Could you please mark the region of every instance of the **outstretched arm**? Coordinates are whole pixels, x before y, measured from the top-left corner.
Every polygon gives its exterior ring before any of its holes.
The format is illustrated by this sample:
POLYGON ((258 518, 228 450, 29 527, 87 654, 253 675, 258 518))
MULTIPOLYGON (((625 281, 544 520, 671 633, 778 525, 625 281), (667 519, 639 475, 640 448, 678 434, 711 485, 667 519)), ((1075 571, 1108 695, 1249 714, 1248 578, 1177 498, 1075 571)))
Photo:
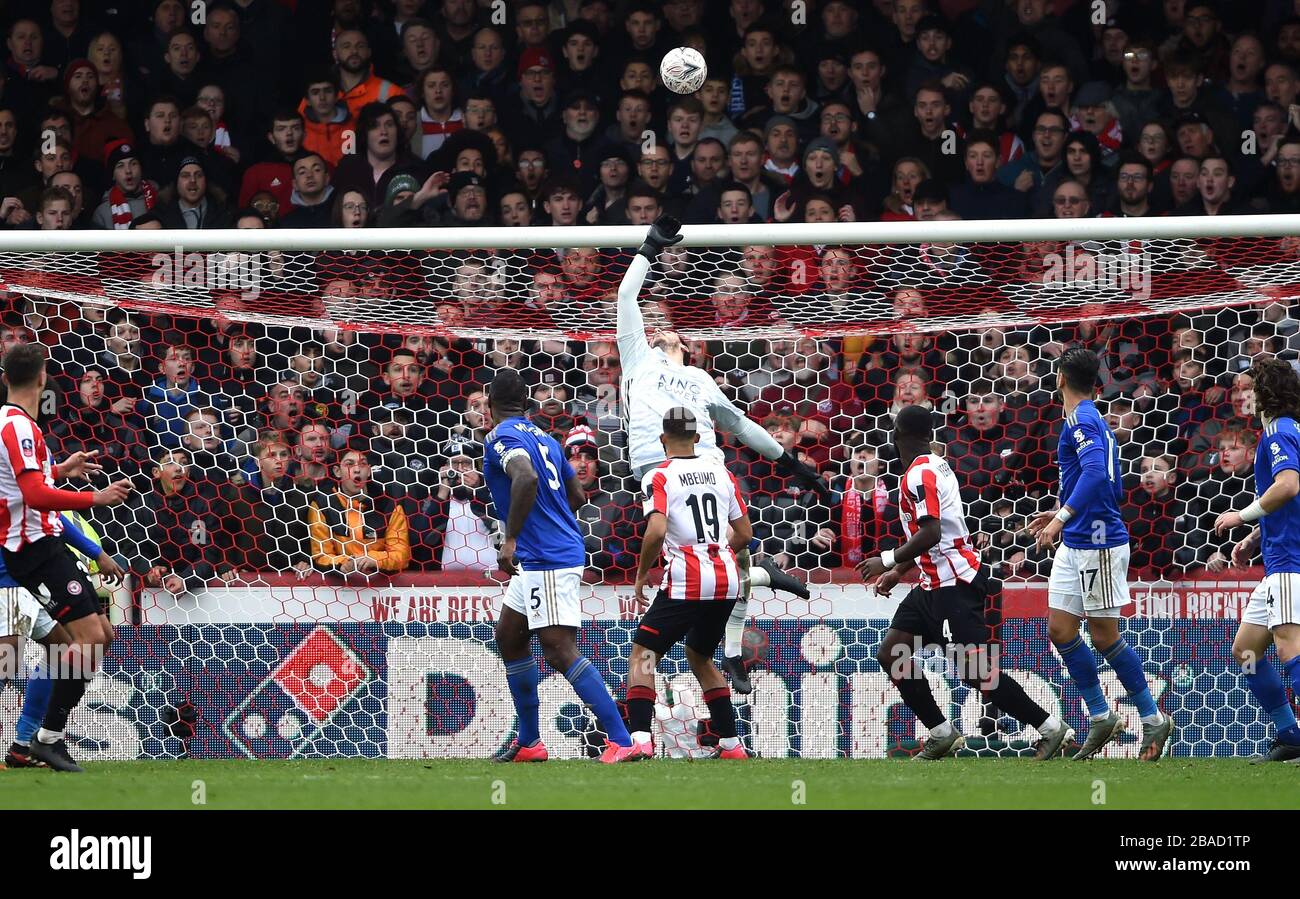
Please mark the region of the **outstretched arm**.
POLYGON ((616 338, 621 361, 624 366, 630 367, 638 354, 644 353, 648 348, 645 332, 644 318, 640 308, 639 296, 651 263, 647 257, 638 253, 633 258, 620 284, 617 297, 617 323, 616 338))
POLYGON ((639 300, 641 290, 651 265, 663 249, 677 243, 682 239, 679 233, 681 222, 670 216, 660 216, 650 228, 645 240, 632 260, 620 284, 617 301, 617 343, 623 367, 628 370, 633 367, 639 356, 647 351, 644 319, 640 309, 639 300))
POLYGON ((762 427, 750 419, 736 407, 715 387, 715 395, 708 400, 709 409, 716 425, 732 434, 743 443, 765 458, 775 462, 781 472, 796 479, 806 489, 814 490, 825 503, 829 504, 832 498, 829 486, 812 468, 802 462, 793 454, 787 451, 762 427))

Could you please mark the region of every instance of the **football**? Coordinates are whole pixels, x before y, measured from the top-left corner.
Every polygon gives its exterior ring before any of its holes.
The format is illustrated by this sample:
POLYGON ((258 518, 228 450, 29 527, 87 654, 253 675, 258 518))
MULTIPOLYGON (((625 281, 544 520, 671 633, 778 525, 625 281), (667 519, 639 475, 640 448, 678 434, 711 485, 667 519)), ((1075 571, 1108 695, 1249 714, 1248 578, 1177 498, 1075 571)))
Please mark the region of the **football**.
POLYGON ((678 47, 665 54, 660 67, 661 82, 672 91, 679 94, 692 94, 702 87, 707 75, 707 68, 703 56, 695 49, 688 47, 678 47))

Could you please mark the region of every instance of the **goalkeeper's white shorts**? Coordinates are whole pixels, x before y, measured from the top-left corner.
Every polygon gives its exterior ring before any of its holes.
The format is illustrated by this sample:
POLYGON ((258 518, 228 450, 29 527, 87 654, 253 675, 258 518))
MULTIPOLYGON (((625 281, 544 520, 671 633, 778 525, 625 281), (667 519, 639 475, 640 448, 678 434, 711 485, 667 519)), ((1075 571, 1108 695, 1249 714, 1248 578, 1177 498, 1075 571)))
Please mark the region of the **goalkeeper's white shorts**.
POLYGON ((22 587, 0 587, 0 637, 15 636, 39 640, 44 638, 53 630, 55 623, 51 616, 27 589, 22 587))
POLYGON ((1246 623, 1274 629, 1285 624, 1300 624, 1300 573, 1279 573, 1266 576, 1253 591, 1241 620, 1246 623))

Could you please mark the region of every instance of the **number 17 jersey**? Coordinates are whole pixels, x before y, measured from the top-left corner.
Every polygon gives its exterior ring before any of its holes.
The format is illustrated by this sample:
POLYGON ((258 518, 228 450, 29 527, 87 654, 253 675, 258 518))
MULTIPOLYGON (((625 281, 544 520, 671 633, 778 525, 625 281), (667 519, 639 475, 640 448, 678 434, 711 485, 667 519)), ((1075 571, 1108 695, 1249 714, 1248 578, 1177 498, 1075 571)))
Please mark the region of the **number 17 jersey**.
POLYGON ((734 599, 740 596, 740 575, 736 557, 727 540, 728 523, 746 514, 747 509, 737 482, 720 461, 711 456, 673 457, 646 473, 643 479, 644 511, 647 520, 652 513, 665 514, 667 525, 663 551, 665 562, 661 588, 670 600, 709 601, 734 599))

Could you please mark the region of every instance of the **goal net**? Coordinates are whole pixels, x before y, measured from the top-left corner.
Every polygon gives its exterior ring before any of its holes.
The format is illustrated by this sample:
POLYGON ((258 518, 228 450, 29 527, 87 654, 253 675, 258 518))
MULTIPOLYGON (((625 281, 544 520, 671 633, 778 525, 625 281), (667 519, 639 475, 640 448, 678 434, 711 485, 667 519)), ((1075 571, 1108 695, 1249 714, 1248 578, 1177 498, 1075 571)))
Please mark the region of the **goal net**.
MULTIPOLYGON (((78 758, 486 757, 511 741, 515 717, 491 631, 504 587, 495 569, 497 523, 481 477, 486 385, 500 367, 517 367, 532 385, 532 419, 562 442, 588 497, 578 514, 589 558, 579 644, 620 700, 637 613, 629 585, 640 549, 641 505, 627 462, 614 308, 617 285, 645 228, 74 233, 0 235, 3 347, 39 340, 52 359, 39 416, 55 457, 97 449, 109 475, 132 478, 136 493, 124 505, 87 514, 105 546, 132 574, 125 588, 102 591, 118 630, 110 655, 69 728, 78 758)), ((1026 517, 1056 504, 1054 358, 1076 343, 1100 353, 1105 383, 1098 402, 1121 446, 1136 602, 1123 626, 1178 734, 1175 756, 1248 755, 1270 734, 1230 656, 1231 639, 1259 570, 1224 569, 1235 535, 1213 536, 1214 516, 1249 502, 1259 429, 1247 367, 1261 353, 1294 359, 1300 347, 1300 245, 1284 216, 1244 218, 684 228, 685 241, 655 263, 641 299, 648 327, 681 331, 692 363, 711 371, 729 397, 830 481, 829 506, 728 438, 726 460, 748 496, 760 552, 811 582, 808 602, 757 589, 744 642, 755 692, 736 701, 743 738, 761 756, 877 757, 914 751, 922 731, 874 658, 904 586, 886 598, 864 588, 851 566, 901 541, 890 418, 901 404, 928 403, 943 416, 943 450, 959 477, 975 545, 999 583, 989 609, 1004 672, 1080 730, 1085 712, 1047 638, 1045 581, 1052 561, 1025 536, 1026 517)), ((937 652, 925 662, 937 700, 980 754, 1021 754, 1037 736, 980 701, 937 652)), ((696 755, 710 739, 707 708, 678 648, 662 662, 655 734, 663 754, 696 755)), ((603 738, 565 680, 542 663, 541 733, 553 757, 591 756, 603 738)), ((21 703, 21 681, 0 688, 0 738, 7 738, 21 703)), ((1103 690, 1141 733, 1118 679, 1103 667, 1103 690)), ((1106 753, 1136 755, 1134 737, 1106 753)))

